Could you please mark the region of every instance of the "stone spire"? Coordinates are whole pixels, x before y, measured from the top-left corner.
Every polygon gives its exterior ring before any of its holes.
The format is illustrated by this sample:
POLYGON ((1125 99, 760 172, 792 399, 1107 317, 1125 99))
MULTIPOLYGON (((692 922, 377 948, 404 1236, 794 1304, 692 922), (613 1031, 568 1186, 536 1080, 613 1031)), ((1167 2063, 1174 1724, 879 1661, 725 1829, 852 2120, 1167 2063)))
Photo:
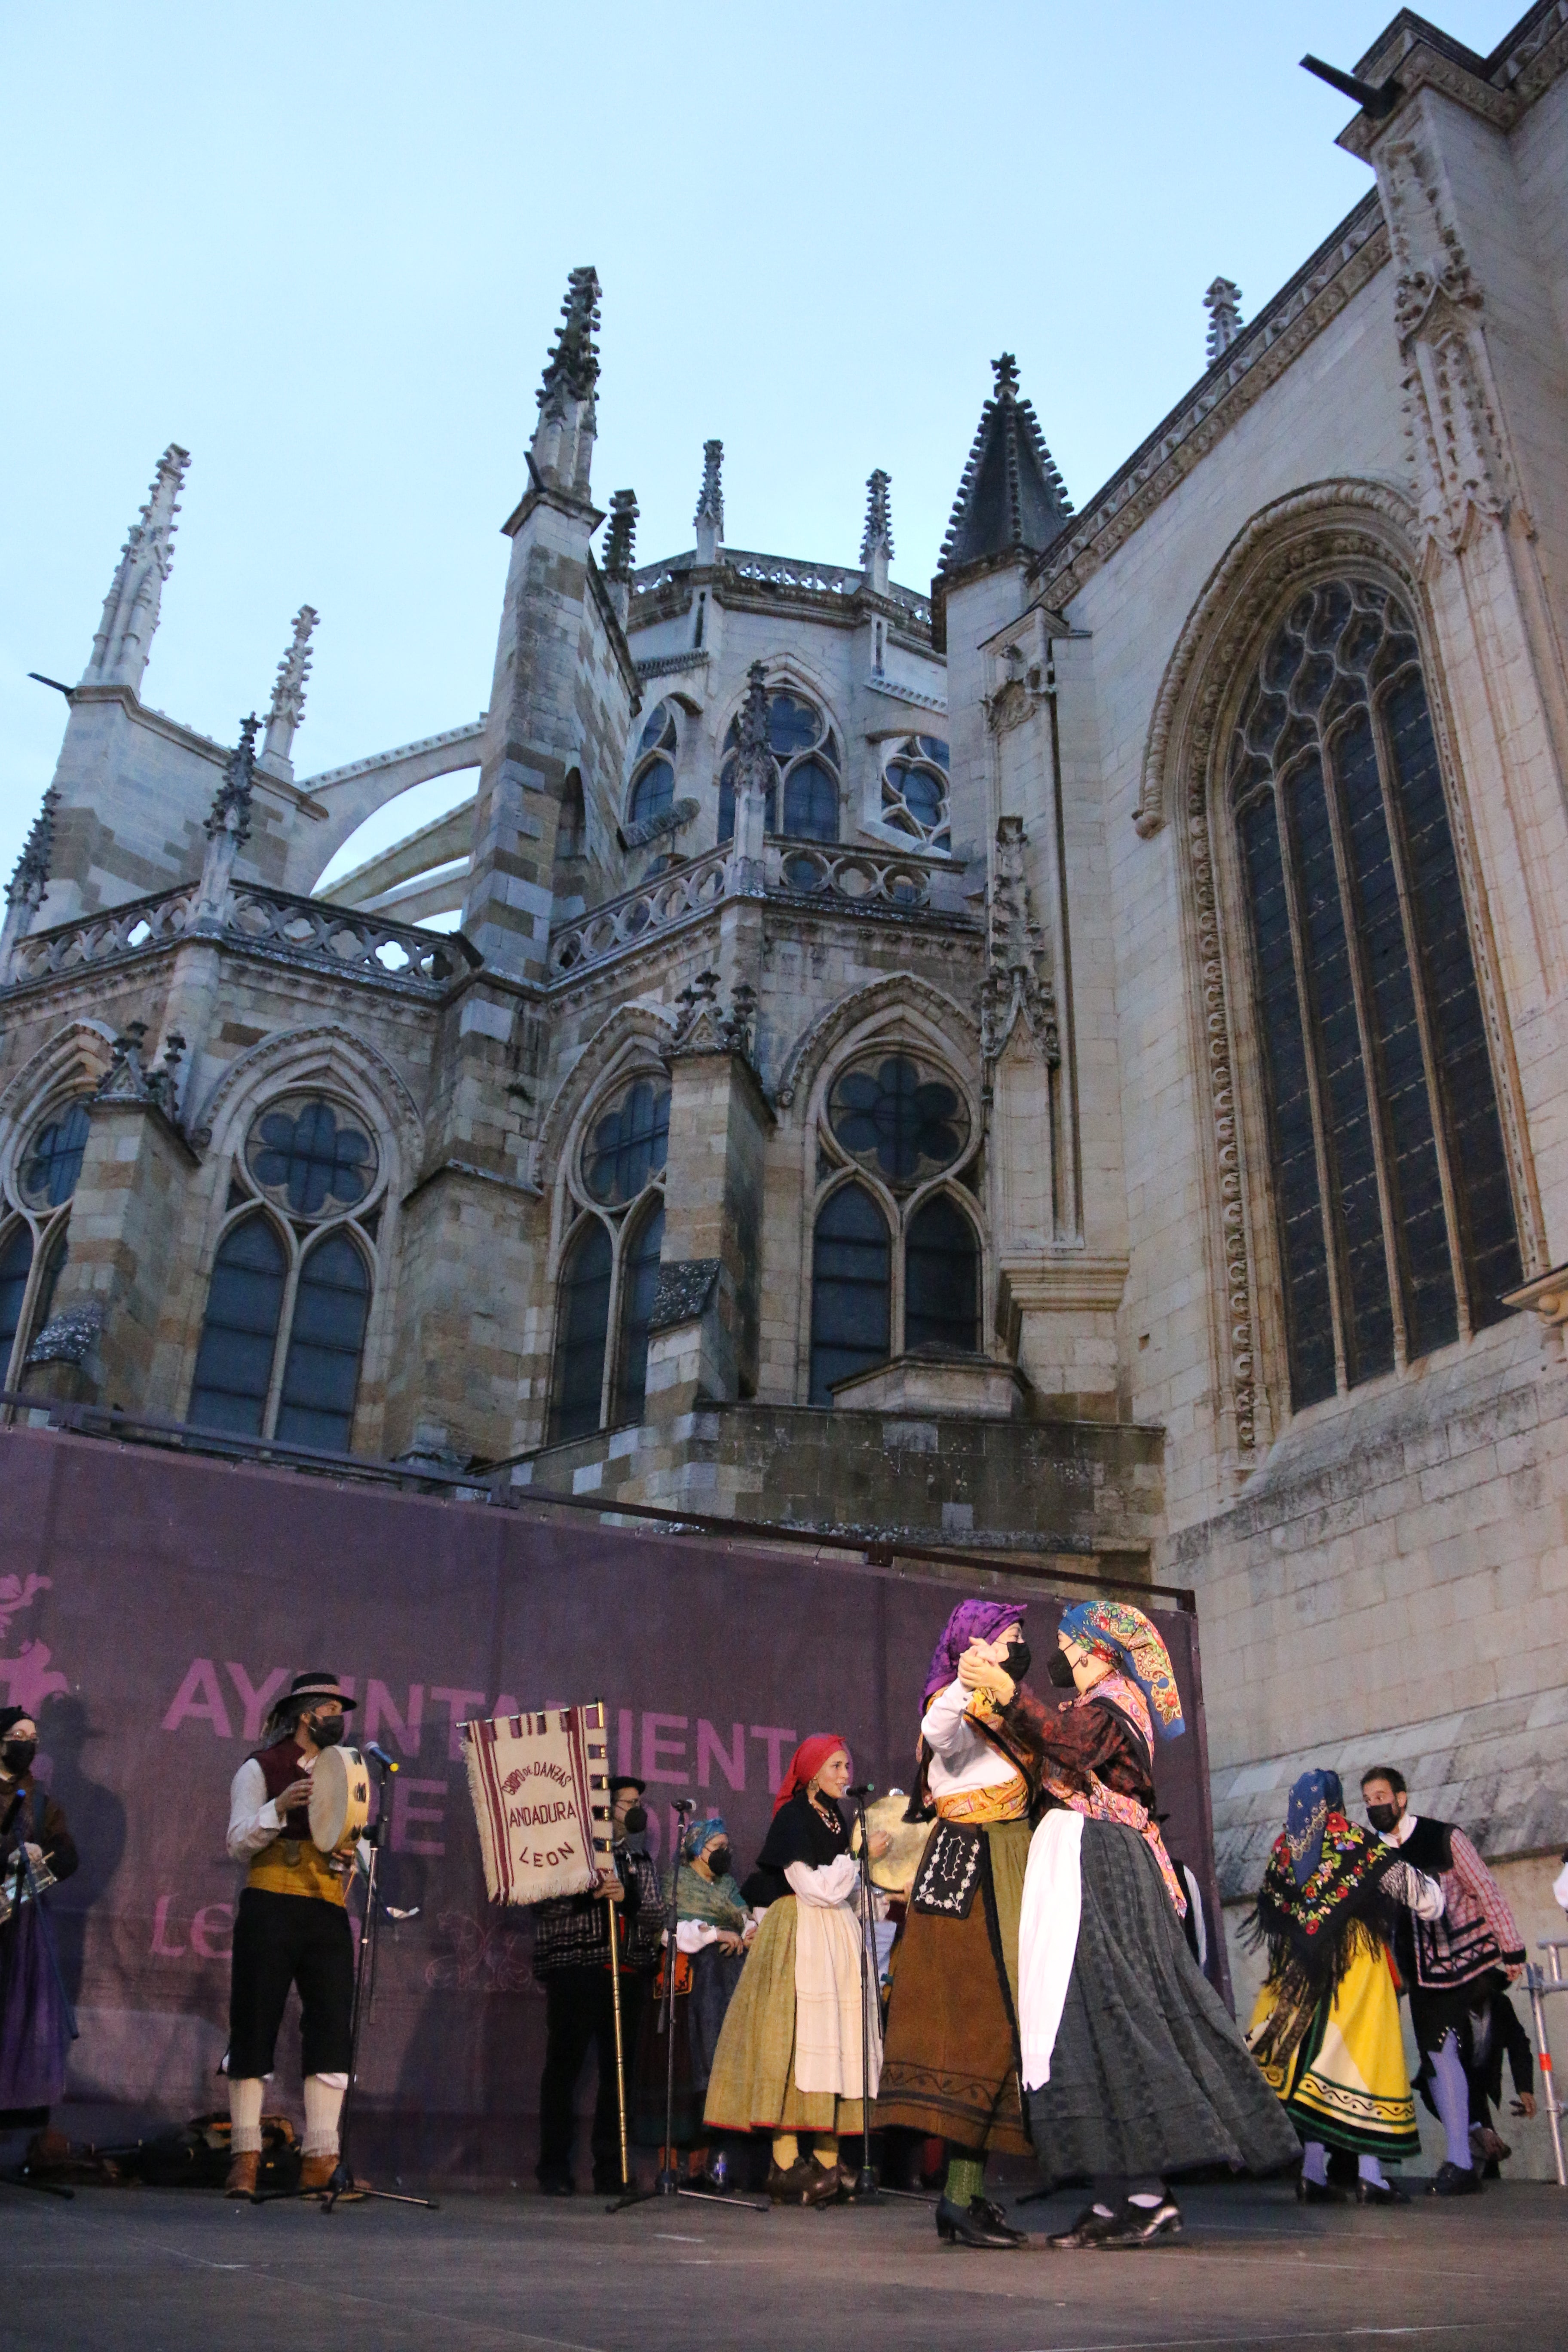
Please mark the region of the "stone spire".
POLYGON ((139 691, 159 616, 162 589, 172 566, 172 546, 180 494, 190 460, 188 451, 172 443, 163 452, 145 505, 129 532, 105 604, 82 685, 121 685, 139 691))
POLYGON ((316 611, 307 604, 295 615, 291 642, 279 666, 268 718, 264 746, 258 763, 266 771, 292 782, 291 744, 303 715, 306 686, 312 657, 310 640, 320 617, 316 611))
POLYGON ((749 667, 747 693, 740 714, 739 746, 735 773, 734 848, 743 878, 752 874, 760 884, 766 824, 767 797, 776 774, 769 742, 765 669, 759 659, 749 667))
POLYGON ((868 477, 867 514, 860 557, 868 588, 881 595, 887 593, 889 564, 893 552, 889 495, 889 477, 879 467, 868 477))
POLYGON ((629 610, 631 576, 634 566, 636 532, 639 511, 635 491, 627 488, 612 493, 610 503, 610 522, 603 551, 602 569, 614 605, 624 627, 629 610))
POLYGON ((694 519, 697 537, 697 560, 700 566, 709 566, 715 562, 718 546, 723 542, 724 524, 721 472, 723 447, 721 440, 710 439, 704 444, 704 468, 702 487, 694 519))
POLYGON ((239 742, 231 752, 204 828, 208 839, 194 915, 200 922, 220 922, 226 908, 237 856, 250 834, 258 719, 254 712, 241 725, 239 742))
POLYGON ((595 338, 599 325, 600 282, 593 267, 572 269, 555 341, 549 355, 537 397, 540 414, 531 446, 531 463, 540 486, 567 490, 582 499, 588 498, 593 446, 596 431, 595 387, 600 369, 595 338))
POLYGON ((9 982, 16 947, 26 935, 44 898, 47 887, 54 845, 55 822, 58 805, 58 790, 52 783, 46 793, 5 891, 5 913, 0 924, 0 986, 9 982))
POLYGON ((1210 314, 1206 345, 1206 362, 1211 367, 1232 344, 1240 331, 1242 322, 1240 310, 1241 289, 1225 277, 1216 277, 1205 292, 1204 305, 1210 314))
POLYGON ((1073 510, 1061 478, 1047 447, 1031 404, 1017 397, 1017 365, 1010 353, 993 362, 995 383, 993 397, 986 402, 954 503, 938 568, 945 575, 977 559, 1014 551, 1038 552, 1049 546, 1064 529, 1073 510))

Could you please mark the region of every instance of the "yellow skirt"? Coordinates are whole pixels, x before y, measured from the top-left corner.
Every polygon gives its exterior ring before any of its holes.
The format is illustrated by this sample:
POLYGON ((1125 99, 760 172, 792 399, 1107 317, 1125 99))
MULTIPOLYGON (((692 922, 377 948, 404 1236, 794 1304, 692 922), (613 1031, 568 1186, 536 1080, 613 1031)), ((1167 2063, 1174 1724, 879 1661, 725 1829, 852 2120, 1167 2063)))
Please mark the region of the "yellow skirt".
POLYGON ((707 2129, 789 2131, 859 2135, 863 2127, 863 2102, 827 2092, 803 2093, 795 2081, 796 1899, 792 1894, 771 1904, 752 1946, 720 2033, 705 2104, 704 2119, 707 2129))
MULTIPOLYGON (((1386 1956, 1358 1948, 1340 1988, 1318 2006, 1305 2034, 1282 2064, 1262 2063, 1261 2070, 1302 2137, 1362 2154, 1398 2159, 1418 2156, 1420 2144, 1402 2038, 1396 1992, 1386 1956)), ((1269 1988, 1264 1985, 1251 2020, 1251 2039, 1274 2006, 1269 1988)))

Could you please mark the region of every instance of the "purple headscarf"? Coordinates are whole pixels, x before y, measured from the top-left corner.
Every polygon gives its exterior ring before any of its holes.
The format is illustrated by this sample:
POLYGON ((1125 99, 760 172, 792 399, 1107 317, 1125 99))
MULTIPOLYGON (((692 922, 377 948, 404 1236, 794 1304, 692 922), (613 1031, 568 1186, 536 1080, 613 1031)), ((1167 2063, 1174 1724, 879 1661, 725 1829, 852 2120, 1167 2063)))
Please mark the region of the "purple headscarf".
POLYGON ((964 1601, 953 1610, 933 1652, 922 1699, 922 1709, 935 1693, 947 1687, 956 1677, 959 1662, 969 1644, 976 1639, 993 1642, 1002 1631, 1023 1621, 1027 1604, 1020 1601, 994 1601, 973 1599, 964 1601))

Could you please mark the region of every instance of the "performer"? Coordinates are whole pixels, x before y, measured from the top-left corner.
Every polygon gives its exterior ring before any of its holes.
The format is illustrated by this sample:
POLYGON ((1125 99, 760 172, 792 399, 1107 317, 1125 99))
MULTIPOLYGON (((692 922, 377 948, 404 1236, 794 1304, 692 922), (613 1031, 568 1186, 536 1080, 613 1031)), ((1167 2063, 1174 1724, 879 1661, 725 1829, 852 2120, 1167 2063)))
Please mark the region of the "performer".
POLYGON ((232 2139, 226 2194, 248 2197, 256 2189, 260 2159, 264 2079, 273 2071, 275 2044, 291 1985, 300 1992, 305 2114, 300 2188, 308 2193, 326 2189, 339 2163, 339 2121, 352 2063, 353 1947, 345 1905, 353 1852, 327 1855, 310 1839, 308 1809, 313 1771, 321 1752, 342 1741, 353 1699, 328 1671, 299 1674, 264 1726, 264 1747, 242 1764, 233 1778, 226 1845, 230 1859, 250 1864, 238 1906, 232 1949, 228 2077, 232 2139))
POLYGON ((1500 2164, 1513 2153, 1492 2124, 1491 2108, 1501 2108, 1503 2058, 1507 2055, 1514 2089, 1512 2114, 1528 2118, 1535 2116, 1533 2054, 1529 2034, 1520 2020, 1506 1990, 1507 1977, 1500 1970, 1484 1981, 1481 1995, 1470 2000, 1470 2059, 1467 2068, 1472 2157, 1484 2179, 1500 2178, 1500 2164))
MULTIPOLYGON (((710 2130, 771 2133, 773 2147, 766 2186, 773 2202, 821 2205, 853 2189, 855 2177, 839 2164, 838 2137, 865 2131, 862 2067, 860 1926, 853 1907, 858 1872, 838 1801, 849 1783, 851 1766, 847 1742, 837 1734, 818 1734, 800 1744, 784 1775, 749 1893, 771 1898, 719 2035, 704 2109, 710 2130), (801 2153, 803 2134, 815 2140, 811 2159, 801 2153)), ((880 2021, 874 2014, 870 2025, 870 2095, 875 2096, 880 2056, 880 2021)), ((875 1859, 888 1848, 886 1833, 873 1833, 869 1851, 875 1859)))
POLYGON ((1182 2215, 1163 2179, 1167 2171, 1212 2162, 1259 2173, 1294 2163, 1299 2144, 1218 1996, 1198 1969, 1182 1932, 1184 1901, 1153 1815, 1152 1745, 1185 1730, 1168 1652, 1150 1619, 1129 1603, 1102 1601, 1075 1604, 1062 1615, 1050 1680, 1078 1696, 1057 1715, 977 1648, 960 1663, 961 1682, 991 1690, 1005 1726, 1039 1742, 1047 1811, 1032 1840, 1020 1921, 1020 2034, 1025 2098, 1045 2184, 1088 2174, 1094 2183, 1090 2204, 1052 2245, 1134 2247, 1179 2235, 1182 2215))
POLYGON ((1268 1971, 1254 2009, 1248 2040, 1255 2059, 1303 2140, 1304 2160, 1297 2194, 1303 2202, 1341 2202, 1341 2192, 1329 2185, 1326 2151, 1331 2145, 1356 2154, 1358 2203, 1405 2204, 1408 2198, 1384 2176, 1381 2160, 1416 2157, 1420 2147, 1389 1956, 1401 1905, 1427 1921, 1441 1916, 1443 1896, 1437 1883, 1404 1864, 1391 1847, 1345 1818, 1341 1781, 1331 1770, 1303 1773, 1290 1790, 1286 1826, 1272 1851, 1258 1904, 1243 1933, 1268 1952, 1268 1971))
POLYGON ((25 1844, 35 1873, 47 1870, 58 1882, 77 1871, 79 1857, 63 1810, 39 1789, 31 1772, 38 1744, 36 1721, 23 1707, 0 1708, 0 1885, 13 1903, 9 1916, 0 1927, 0 2130, 44 2126, 63 2089, 71 2028, 47 1912, 32 1902, 17 1902, 17 1849, 25 1844))
POLYGON ((1363 1777, 1363 1794, 1371 1824, 1416 1871, 1439 1879, 1444 1895, 1443 1915, 1431 1922, 1401 1912, 1394 1944, 1395 1958, 1410 1997, 1411 2021, 1423 2063, 1417 2079, 1444 2126, 1447 2157, 1429 2185, 1429 2193, 1447 2196, 1479 2194, 1481 2185, 1470 2144, 1470 2109, 1467 2073, 1471 2053, 1470 2005, 1485 1980, 1499 1972, 1506 1984, 1519 1977, 1525 1949, 1507 1902, 1471 1842, 1456 1825, 1409 1812, 1405 1779, 1392 1766, 1378 1766, 1363 1777))
POLYGON ((665 1997, 668 1949, 650 1988, 637 2048, 637 2137, 641 2145, 664 2147, 669 2051, 666 2018, 673 2014, 675 2039, 673 2147, 689 2149, 689 2170, 716 2189, 728 2188, 727 2163, 722 2152, 710 2164, 703 2130, 703 2106, 719 2036, 756 1927, 731 1873, 732 1849, 724 1819, 717 1814, 688 1824, 676 1882, 677 1951, 673 2001, 667 2011, 665 1997))
MULTIPOLYGON (((541 2152, 536 2173, 542 2194, 573 2196, 576 2091, 591 2047, 597 2057, 597 2093, 590 2138, 594 2189, 612 2192, 620 2189, 619 2115, 608 1918, 603 1893, 552 1899, 536 1906, 532 1969, 546 1996, 546 2050, 540 2091, 541 2152)), ((612 1849, 619 1884, 608 1890, 616 1904, 619 1982, 627 2080, 633 2079, 637 2021, 661 1950, 663 1922, 657 1870, 647 1850, 647 1815, 640 1801, 647 1783, 633 1775, 611 1778, 612 1849)))
POLYGON ((1030 1838, 1030 1815, 1039 1790, 1040 1749, 1026 1719, 1006 1722, 960 1679, 961 1662, 972 1654, 1004 1663, 1009 1692, 1020 1685, 1030 1660, 1022 1628, 1024 1603, 970 1599, 955 1607, 937 1644, 926 1676, 917 1769, 908 1817, 937 1820, 920 1863, 893 1960, 892 1994, 875 2122, 946 2139, 949 2159, 935 2223, 942 2239, 977 2248, 1014 2248, 1026 2241, 983 2192, 986 2162, 991 2151, 1028 2154, 1030 2147, 1020 2094, 1016 2018, 1020 1912, 1030 1838))

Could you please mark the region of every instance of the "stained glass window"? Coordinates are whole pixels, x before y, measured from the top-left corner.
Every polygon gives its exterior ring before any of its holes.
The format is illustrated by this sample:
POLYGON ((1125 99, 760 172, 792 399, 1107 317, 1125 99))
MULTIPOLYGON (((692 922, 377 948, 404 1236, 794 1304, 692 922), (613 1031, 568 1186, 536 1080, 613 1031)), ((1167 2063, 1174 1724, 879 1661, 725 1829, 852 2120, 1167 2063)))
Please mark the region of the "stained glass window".
POLYGON ((342 1452, 349 1451, 370 1292, 370 1277, 363 1255, 346 1233, 337 1231, 314 1245, 303 1259, 297 1287, 275 1433, 282 1441, 342 1452))
POLYGON ((818 1213, 815 1230, 810 1368, 810 1402, 831 1405, 834 1383, 886 1360, 889 1353, 890 1313, 890 1246, 887 1223, 876 1202, 859 1183, 849 1182, 832 1193, 818 1213))
MULTIPOLYGON (((766 698, 771 774, 766 795, 765 829, 770 835, 780 830, 787 836, 833 843, 839 838, 839 780, 843 762, 837 735, 816 707, 800 695, 776 689, 766 698), (782 804, 782 828, 777 818, 782 804)), ((721 769, 718 840, 721 843, 733 838, 740 729, 738 717, 727 730, 721 769)))
POLYGON ((609 1207, 633 1201, 653 1175, 665 1165, 668 1153, 670 1105, 670 1087, 648 1076, 633 1081, 592 1125, 583 1156, 583 1179, 591 1197, 609 1207))
POLYGON ((949 752, 945 742, 922 735, 900 742, 883 772, 881 816, 886 824, 931 850, 948 850, 951 841, 948 774, 949 752))
POLYGON ((974 1352, 979 1343, 980 1256, 977 1235, 970 1219, 952 1198, 942 1192, 924 1202, 910 1222, 906 1240, 905 1350, 933 1348, 974 1352))
POLYGON ((89 1129, 89 1116, 86 1102, 79 1100, 41 1126, 24 1158, 20 1172, 21 1191, 29 1206, 40 1210, 59 1207, 72 1197, 81 1171, 89 1129))
POLYGON ((6 1385, 9 1358, 21 1318, 33 1253, 33 1235, 26 1223, 17 1219, 0 1243, 0 1385, 6 1385))
POLYGON ((621 1423, 640 1420, 645 1403, 650 1321, 658 1279, 666 1213, 662 1199, 657 1199, 631 1234, 623 1252, 620 1283, 620 1330, 613 1419, 621 1423))
POLYGON ((560 1285, 551 1433, 551 1443, 561 1443, 594 1432, 601 1425, 605 1364, 613 1275, 613 1248, 609 1231, 596 1216, 588 1216, 568 1249, 560 1285))
POLYGON ((283 1243, 267 1214, 255 1214, 232 1226, 220 1244, 214 1266, 187 1419, 197 1425, 254 1436, 262 1434, 285 1286, 287 1260, 283 1243))
POLYGON ((645 725, 639 742, 637 765, 628 803, 628 821, 637 824, 667 811, 673 803, 678 735, 673 712, 668 701, 658 704, 645 725))
POLYGON ((258 1186, 280 1207, 286 1206, 296 1217, 314 1217, 351 1208, 365 1198, 374 1180, 377 1161, 374 1145, 361 1127, 323 1098, 277 1103, 258 1115, 247 1143, 247 1164, 258 1186))
POLYGON ((1458 1336, 1462 1298, 1472 1328, 1500 1317, 1501 1293, 1521 1281, 1521 1264, 1501 1125, 1455 847, 1413 624, 1396 597, 1373 581, 1329 581, 1299 595, 1265 650, 1233 740, 1229 772, 1251 940, 1292 1403, 1299 1408, 1426 1353, 1458 1336))
POLYGON ((856 1065, 835 1080, 829 1097, 828 1117, 832 1132, 844 1150, 897 1190, 906 1190, 951 1165, 963 1153, 969 1138, 968 1113, 961 1094, 946 1078, 927 1071, 905 1053, 856 1065))

